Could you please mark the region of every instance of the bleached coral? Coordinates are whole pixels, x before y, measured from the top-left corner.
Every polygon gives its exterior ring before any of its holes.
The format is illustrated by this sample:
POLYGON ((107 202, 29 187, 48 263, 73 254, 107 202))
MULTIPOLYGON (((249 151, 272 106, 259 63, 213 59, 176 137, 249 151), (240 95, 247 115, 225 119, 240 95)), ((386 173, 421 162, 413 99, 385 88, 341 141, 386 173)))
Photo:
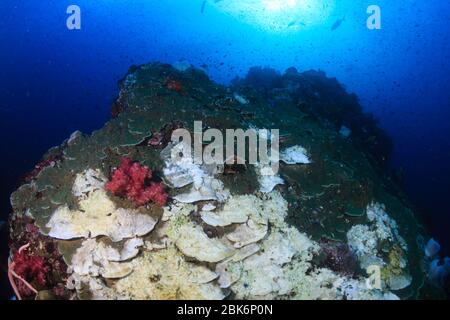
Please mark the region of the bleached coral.
POLYGON ((280 154, 280 160, 287 164, 291 165, 296 164, 307 164, 311 163, 311 161, 305 148, 302 147, 298 145, 297 145, 290 147, 283 150, 280 154))
POLYGON ((139 248, 143 246, 144 246, 144 241, 140 238, 133 238, 128 240, 124 243, 123 247, 120 251, 116 249, 112 248, 109 250, 108 255, 108 259, 111 261, 119 262, 121 261, 125 261, 133 258, 137 256, 139 252, 139 248))
POLYGON ((275 174, 273 169, 270 165, 256 164, 255 167, 260 188, 259 190, 264 193, 269 193, 278 185, 282 185, 284 184, 284 180, 276 173, 275 174))
MULTIPOLYGON (((305 234, 287 224, 288 203, 278 191, 260 194, 240 195, 229 196, 223 199, 224 203, 189 203, 175 200, 164 208, 163 215, 156 229, 157 220, 139 210, 117 208, 104 189, 104 179, 99 171, 88 170, 76 176, 73 189, 78 198, 79 210, 70 210, 67 205, 59 207, 49 221, 50 236, 60 239, 86 238, 73 255, 69 264, 70 277, 67 286, 78 291, 80 298, 88 288, 89 298, 98 299, 224 299, 229 292, 239 299, 388 299, 397 297, 388 291, 374 290, 365 286, 365 278, 352 279, 325 268, 316 268, 312 258, 320 252, 320 246, 305 234), (151 237, 144 241, 143 236, 154 230, 151 237), (108 236, 113 242, 103 240, 99 236, 108 236)), ((384 262, 377 253, 380 240, 399 239, 395 222, 386 215, 382 206, 372 205, 367 209, 370 226, 359 225, 352 228, 348 233, 349 243, 359 257, 378 258, 382 267, 390 266, 390 276, 385 280, 392 288, 404 285, 405 273, 396 272, 407 264, 402 259, 402 248, 390 255, 392 261, 384 262)), ((182 185, 191 179, 194 186, 197 176, 187 169, 185 177, 167 174, 166 178, 176 185, 182 185)), ((203 170, 201 182, 204 177, 215 179, 203 170)))
POLYGON ((212 226, 227 226, 236 223, 245 223, 248 219, 254 209, 253 206, 253 199, 248 196, 236 196, 230 198, 225 204, 222 210, 214 212, 214 209, 208 210, 204 210, 209 208, 203 207, 200 213, 203 221, 208 224, 212 226))
MULTIPOLYGON (((265 164, 257 163, 255 167, 258 177, 258 181, 260 185, 260 191, 264 193, 270 193, 275 187, 275 186, 284 184, 284 180, 280 176, 274 169, 270 164, 265 164)), ((271 150, 271 162, 274 163, 278 162, 280 160, 289 165, 300 164, 307 164, 312 163, 307 153, 306 149, 300 146, 296 145, 291 147, 284 150, 279 154, 273 150, 271 150)))
POLYGON ((116 204, 109 198, 104 188, 106 179, 99 170, 89 169, 81 173, 77 174, 72 189, 73 195, 77 197, 78 201, 78 209, 70 209, 67 204, 59 207, 55 210, 46 226, 49 230, 48 236, 59 239, 66 240, 78 238, 94 238, 100 236, 107 236, 115 242, 125 239, 148 234, 156 225, 157 219, 149 215, 138 210, 121 208, 117 208, 116 204))
POLYGON ((73 255, 70 266, 70 270, 74 273, 80 276, 87 276, 96 277, 101 276, 105 278, 121 278, 127 276, 133 271, 131 263, 123 263, 117 260, 115 257, 114 249, 105 245, 104 243, 99 242, 95 239, 88 239, 83 242, 80 248, 79 247, 74 255, 73 255))
POLYGON ((373 203, 368 206, 366 211, 369 221, 375 224, 375 229, 377 233, 377 237, 381 240, 386 240, 391 242, 398 241, 404 250, 407 250, 406 242, 404 240, 398 233, 398 226, 395 220, 389 217, 385 210, 386 210, 384 205, 377 203, 373 203))
POLYGON ((200 261, 209 262, 219 262, 234 254, 234 250, 216 238, 209 238, 203 231, 200 226, 196 226, 191 223, 186 223, 178 228, 174 241, 178 249, 186 256, 195 258, 200 261))
POLYGON ((202 266, 187 262, 179 251, 172 247, 165 250, 160 250, 153 252, 147 252, 140 257, 133 260, 133 267, 135 271, 129 276, 117 282, 115 288, 118 294, 131 299, 149 299, 153 300, 168 299, 193 299, 222 300, 225 296, 219 286, 213 281, 218 277, 214 272, 202 266))
POLYGON ((265 237, 268 231, 268 225, 264 224, 258 223, 250 219, 245 224, 241 224, 237 226, 235 230, 227 235, 227 239, 233 242, 234 248, 240 248, 259 241, 265 237))
POLYGON ((360 263, 361 268, 366 269, 372 266, 377 266, 381 268, 383 280, 384 284, 392 290, 399 290, 407 287, 411 284, 412 278, 409 274, 406 257, 406 253, 407 248, 405 240, 399 235, 397 222, 389 217, 383 204, 373 203, 366 208, 367 217, 369 221, 369 225, 355 225, 348 231, 347 236, 348 244, 357 256, 360 263), (381 246, 387 244, 390 248, 387 256, 380 249, 381 246))
POLYGON ((257 298, 266 299, 273 298, 289 294, 293 292, 295 282, 290 280, 288 271, 295 267, 297 277, 301 277, 305 275, 306 271, 309 267, 313 252, 317 250, 317 246, 305 236, 293 228, 287 228, 272 233, 262 242, 260 251, 252 255, 241 262, 235 263, 229 262, 235 265, 228 269, 235 270, 240 270, 240 276, 238 280, 230 286, 238 299, 253 299, 257 298), (293 260, 294 256, 298 259, 293 260))
POLYGON ((164 208, 163 216, 162 216, 161 220, 165 222, 176 216, 189 216, 196 208, 196 206, 192 204, 188 204, 180 203, 176 201, 173 202, 173 203, 165 207, 164 208))
POLYGON ((77 174, 72 188, 72 192, 75 197, 86 197, 92 192, 98 190, 103 189, 107 181, 106 177, 103 174, 99 169, 87 169, 81 173, 77 174))
POLYGON ((355 225, 349 230, 347 234, 347 238, 349 246, 357 256, 360 261, 361 265, 364 269, 373 264, 377 261, 381 264, 383 264, 382 260, 377 257, 378 244, 378 240, 376 232, 369 229, 369 226, 363 225, 355 225))
POLYGON ((194 203, 200 201, 212 200, 225 201, 229 196, 229 191, 224 189, 223 183, 214 177, 212 172, 208 172, 205 168, 195 163, 194 159, 191 155, 192 153, 191 146, 183 142, 176 144, 170 144, 161 152, 161 156, 165 163, 165 167, 163 171, 165 179, 175 188, 179 188, 190 185, 192 186, 189 192, 176 195, 172 198, 180 202, 187 203, 194 203))

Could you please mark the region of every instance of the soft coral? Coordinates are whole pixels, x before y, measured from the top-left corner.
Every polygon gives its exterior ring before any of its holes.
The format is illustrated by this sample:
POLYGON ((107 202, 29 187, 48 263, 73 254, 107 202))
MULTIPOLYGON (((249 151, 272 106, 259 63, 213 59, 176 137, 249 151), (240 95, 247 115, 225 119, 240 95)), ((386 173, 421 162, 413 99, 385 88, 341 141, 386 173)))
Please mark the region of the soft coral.
POLYGON ((43 257, 30 254, 27 251, 28 245, 23 246, 18 250, 9 266, 8 274, 12 285, 19 299, 23 296, 30 296, 37 293, 37 290, 30 285, 30 282, 35 281, 40 287, 45 287, 47 283, 47 273, 51 270, 43 257))
POLYGON ((166 82, 166 87, 170 90, 174 91, 180 94, 184 94, 185 93, 183 85, 181 81, 173 79, 167 79, 166 82))
POLYGON ((111 181, 106 184, 106 189, 113 193, 114 195, 126 197, 138 205, 143 205, 151 201, 161 206, 166 204, 168 196, 162 184, 153 182, 149 185, 146 185, 146 181, 151 179, 153 173, 147 166, 143 166, 135 161, 135 163, 129 158, 125 157, 122 158, 120 166, 113 172, 111 181))

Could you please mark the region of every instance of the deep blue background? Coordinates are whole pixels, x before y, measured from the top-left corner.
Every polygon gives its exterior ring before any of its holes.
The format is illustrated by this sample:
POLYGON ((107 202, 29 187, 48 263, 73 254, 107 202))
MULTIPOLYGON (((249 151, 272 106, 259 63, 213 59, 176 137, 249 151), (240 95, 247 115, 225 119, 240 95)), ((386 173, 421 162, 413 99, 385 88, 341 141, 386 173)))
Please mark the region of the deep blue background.
POLYGON ((199 11, 204 0, 98 0, 0 0, 0 207, 2 219, 7 216, 9 194, 14 190, 19 176, 30 170, 48 148, 59 144, 75 130, 89 132, 102 126, 109 118, 109 107, 117 93, 117 81, 124 75, 131 64, 140 64, 155 60, 171 63, 184 58, 197 65, 207 64, 209 77, 226 84, 236 75, 242 75, 253 65, 271 66, 281 70, 294 65, 300 70, 320 68, 343 83, 349 91, 357 93, 366 110, 374 113, 396 143, 392 163, 394 169, 403 168, 406 175, 407 189, 412 199, 421 209, 434 236, 450 250, 450 123, 450 53, 449 42, 450 2, 439 0, 375 0, 367 1, 335 0, 335 10, 326 22, 294 33, 276 33, 263 31, 257 26, 244 23, 237 18, 224 14, 208 3, 203 14, 199 11), (382 8, 383 30, 370 31, 365 27, 366 9, 369 4, 378 4, 382 8), (72 3, 82 8, 82 31, 69 31, 66 27, 66 8, 72 3), (330 30, 334 22, 345 15, 345 21, 336 31, 330 30))

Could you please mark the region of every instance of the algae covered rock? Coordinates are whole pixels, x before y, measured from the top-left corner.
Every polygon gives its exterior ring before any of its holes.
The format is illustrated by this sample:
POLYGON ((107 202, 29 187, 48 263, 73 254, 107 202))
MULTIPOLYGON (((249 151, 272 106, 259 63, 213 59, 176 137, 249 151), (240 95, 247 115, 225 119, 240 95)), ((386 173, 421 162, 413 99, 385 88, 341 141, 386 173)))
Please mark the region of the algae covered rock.
MULTIPOLYGON (((425 233, 400 189, 394 184, 378 161, 372 161, 377 148, 361 148, 361 142, 366 138, 356 126, 356 122, 342 119, 330 126, 331 113, 325 110, 337 96, 340 109, 362 118, 354 98, 345 94, 340 86, 320 73, 291 73, 284 75, 277 91, 269 91, 269 97, 242 80, 229 88, 212 83, 202 71, 154 63, 132 68, 120 85, 120 95, 113 106, 113 118, 102 128, 89 135, 76 132, 60 146, 52 149, 45 155, 41 166, 11 197, 11 261, 15 261, 22 246, 27 245, 26 254, 43 257, 46 267, 45 282, 30 276, 25 280, 39 292, 38 297, 93 299, 389 299, 423 297, 425 272, 422 268, 424 253, 417 239, 425 233), (279 129, 279 171, 274 175, 267 174, 270 166, 236 159, 213 166, 196 162, 190 146, 184 142, 171 141, 172 133, 182 128, 195 138, 195 121, 201 121, 203 130, 213 128, 223 133, 228 129, 244 129, 263 135, 260 128, 279 129), (132 196, 124 197, 110 193, 106 185, 124 157, 153 170, 152 180, 162 183, 170 198, 163 208, 157 203, 135 203, 132 196), (350 137, 339 134, 342 124, 352 129, 350 137), (283 83, 293 83, 297 86, 284 90, 283 83), (181 155, 184 161, 175 161, 173 155, 181 155)), ((35 293, 21 291, 23 298, 35 298, 35 293)), ((202 141, 199 150, 206 150, 208 142, 202 141)), ((265 133, 265 140, 274 139, 265 133)))

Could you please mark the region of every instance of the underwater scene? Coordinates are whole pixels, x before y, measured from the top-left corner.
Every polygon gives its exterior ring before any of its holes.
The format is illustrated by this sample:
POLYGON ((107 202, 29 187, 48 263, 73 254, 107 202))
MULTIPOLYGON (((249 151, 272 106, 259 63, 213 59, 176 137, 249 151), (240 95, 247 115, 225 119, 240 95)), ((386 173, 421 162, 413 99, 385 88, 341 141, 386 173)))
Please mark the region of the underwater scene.
POLYGON ((447 300, 450 293, 450 28, 450 2, 439 0, 99 0, 0 0, 0 152, 0 300, 447 300))

